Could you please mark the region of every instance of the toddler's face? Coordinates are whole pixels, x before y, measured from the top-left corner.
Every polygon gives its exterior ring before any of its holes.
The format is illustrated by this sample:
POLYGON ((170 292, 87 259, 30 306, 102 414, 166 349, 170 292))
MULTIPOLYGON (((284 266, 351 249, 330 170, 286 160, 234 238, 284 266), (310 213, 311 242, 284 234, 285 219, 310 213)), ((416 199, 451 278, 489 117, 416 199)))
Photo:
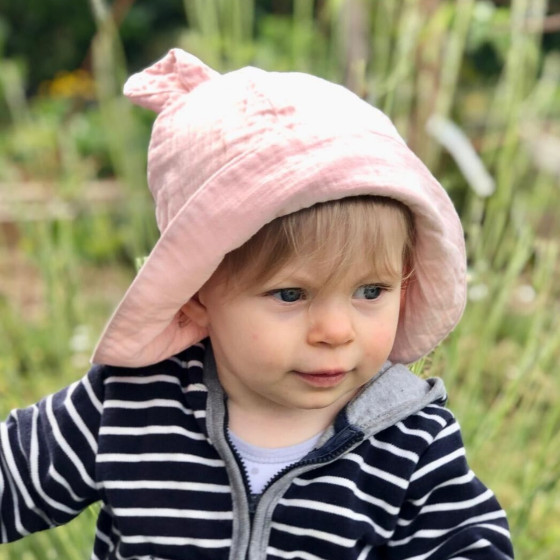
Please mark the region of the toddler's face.
POLYGON ((293 261, 264 283, 233 291, 229 284, 216 275, 199 292, 200 310, 199 319, 208 329, 214 352, 220 380, 230 400, 243 407, 305 410, 331 407, 339 410, 350 400, 357 390, 374 376, 386 360, 392 348, 397 328, 401 298, 401 278, 379 276, 363 263, 359 263, 333 283, 313 266, 300 261, 293 261))

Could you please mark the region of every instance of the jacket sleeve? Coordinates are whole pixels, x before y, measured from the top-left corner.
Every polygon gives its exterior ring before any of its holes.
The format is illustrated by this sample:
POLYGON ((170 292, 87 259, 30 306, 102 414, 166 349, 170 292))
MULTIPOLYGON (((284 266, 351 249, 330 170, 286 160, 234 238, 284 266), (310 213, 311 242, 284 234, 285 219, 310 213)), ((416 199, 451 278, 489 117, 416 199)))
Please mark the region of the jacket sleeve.
POLYGON ((448 411, 444 411, 448 417, 447 421, 420 458, 409 487, 394 534, 388 545, 388 557, 392 560, 416 559, 432 560, 510 560, 514 556, 506 516, 493 493, 482 484, 468 466, 458 423, 448 411))
POLYGON ((0 425, 0 542, 10 542, 29 534, 68 522, 89 505, 98 499, 95 477, 95 460, 97 448, 97 438, 102 410, 103 392, 102 368, 94 367, 82 380, 28 408, 12 411, 6 421, 0 425))

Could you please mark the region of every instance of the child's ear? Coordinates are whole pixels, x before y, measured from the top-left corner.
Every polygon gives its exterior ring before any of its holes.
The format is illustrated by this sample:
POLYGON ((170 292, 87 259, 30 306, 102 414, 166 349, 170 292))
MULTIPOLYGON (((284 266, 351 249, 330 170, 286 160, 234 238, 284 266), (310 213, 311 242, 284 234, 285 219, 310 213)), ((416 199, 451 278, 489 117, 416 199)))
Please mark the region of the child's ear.
POLYGON ((209 322, 208 317, 208 313, 206 308, 200 300, 198 293, 197 293, 186 303, 181 307, 182 314, 199 326, 205 328, 207 327, 209 322))

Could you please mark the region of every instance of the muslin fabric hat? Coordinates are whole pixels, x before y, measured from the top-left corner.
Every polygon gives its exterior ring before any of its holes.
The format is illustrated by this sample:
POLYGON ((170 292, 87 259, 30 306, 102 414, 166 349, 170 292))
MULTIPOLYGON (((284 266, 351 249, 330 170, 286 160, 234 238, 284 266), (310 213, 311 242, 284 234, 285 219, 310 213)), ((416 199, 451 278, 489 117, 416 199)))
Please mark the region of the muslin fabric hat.
POLYGON ((206 331, 181 317, 180 308, 195 294, 217 268, 225 254, 242 245, 264 225, 274 219, 324 201, 360 195, 379 195, 398 199, 413 211, 416 232, 413 280, 408 287, 390 360, 409 364, 428 353, 446 337, 459 320, 465 304, 466 272, 463 232, 457 213, 444 189, 406 145, 387 116, 343 87, 304 73, 267 72, 250 66, 221 75, 192 55, 174 48, 160 61, 128 79, 123 92, 132 102, 157 112, 148 153, 148 183, 154 198, 160 237, 105 328, 91 361, 118 366, 138 367, 161 361, 208 336, 206 331))

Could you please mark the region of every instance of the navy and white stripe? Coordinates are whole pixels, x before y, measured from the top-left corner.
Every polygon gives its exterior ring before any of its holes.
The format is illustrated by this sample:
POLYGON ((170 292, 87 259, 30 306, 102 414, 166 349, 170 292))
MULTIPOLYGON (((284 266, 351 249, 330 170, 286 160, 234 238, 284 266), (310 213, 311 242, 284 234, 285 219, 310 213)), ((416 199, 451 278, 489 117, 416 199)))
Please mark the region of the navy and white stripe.
POLYGON ((208 402, 220 403, 224 396, 208 390, 208 372, 203 372, 204 346, 199 344, 171 360, 138 371, 95 366, 83 380, 25 410, 14 411, 0 429, 0 536, 3 543, 69 521, 92 502, 102 502, 91 560, 159 559, 302 560, 379 560, 509 559, 513 556, 505 515, 490 491, 484 487, 468 467, 458 425, 449 411, 434 403, 376 433, 362 433, 359 426, 345 426, 343 413, 337 421, 336 433, 321 449, 274 481, 265 491, 253 512, 244 486, 234 482, 241 479, 225 435, 225 413, 208 402))

